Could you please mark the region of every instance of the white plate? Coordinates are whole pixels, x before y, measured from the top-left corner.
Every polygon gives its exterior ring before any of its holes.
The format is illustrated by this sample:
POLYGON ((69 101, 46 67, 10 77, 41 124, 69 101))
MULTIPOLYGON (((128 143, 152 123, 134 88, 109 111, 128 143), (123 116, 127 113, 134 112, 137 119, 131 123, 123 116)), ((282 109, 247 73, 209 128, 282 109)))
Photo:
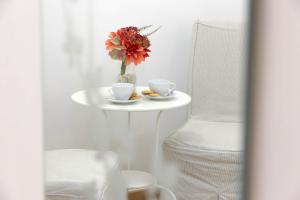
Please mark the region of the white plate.
POLYGON ((155 100, 167 100, 171 99, 175 97, 174 93, 171 94, 167 96, 160 96, 154 97, 147 95, 142 95, 148 99, 155 100))
POLYGON ((105 99, 107 100, 111 102, 111 103, 120 104, 129 104, 137 102, 141 100, 141 97, 140 99, 132 100, 118 100, 110 98, 107 98, 109 99, 105 99))

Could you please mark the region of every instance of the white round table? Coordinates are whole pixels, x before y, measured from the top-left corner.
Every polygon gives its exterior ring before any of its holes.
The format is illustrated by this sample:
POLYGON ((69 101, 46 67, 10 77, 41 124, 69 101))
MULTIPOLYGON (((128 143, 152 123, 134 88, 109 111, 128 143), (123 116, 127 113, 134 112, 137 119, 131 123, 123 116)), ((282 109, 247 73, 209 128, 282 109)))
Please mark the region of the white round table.
MULTIPOLYGON (((110 94, 109 91, 110 87, 102 87, 97 90, 98 94, 100 94, 104 98, 101 104, 98 105, 99 108, 106 111, 115 111, 138 112, 157 111, 161 111, 168 110, 178 108, 189 104, 191 102, 191 98, 190 96, 183 92, 178 91, 174 91, 174 97, 173 99, 165 100, 150 100, 145 98, 142 100, 138 102, 131 104, 119 104, 111 103, 108 101, 104 99, 106 98, 110 98, 110 94)), ((90 105, 90 103, 87 98, 89 93, 85 92, 87 91, 82 90, 77 92, 72 95, 71 99, 77 103, 88 106, 90 105)), ((142 90, 145 90, 149 88, 147 87, 136 87, 136 91, 140 94, 142 90)))
MULTIPOLYGON (((139 101, 132 104, 118 104, 112 103, 105 99, 110 97, 109 91, 110 87, 102 87, 98 89, 91 92, 88 92, 84 90, 76 92, 71 97, 73 101, 82 105, 88 106, 93 105, 97 107, 102 110, 107 120, 107 111, 121 111, 128 112, 128 128, 131 133, 131 112, 140 112, 159 111, 156 117, 155 134, 155 163, 158 163, 159 159, 159 122, 161 115, 163 111, 168 110, 174 109, 188 105, 191 101, 191 97, 187 94, 183 92, 178 91, 174 91, 174 98, 166 100, 152 100, 145 98, 139 101), (96 97, 101 97, 99 102, 92 102, 93 99, 95 99, 95 91, 97 92, 96 97)), ((136 191, 139 188, 144 188, 152 185, 156 182, 154 178, 151 174, 134 170, 126 170, 122 172, 128 184, 128 190, 136 191), (133 181, 136 179, 137 181, 133 181), (142 182, 145 181, 145 183, 142 182)), ((141 91, 149 88, 147 87, 136 87, 137 94, 141 94, 141 91)), ((159 163, 155 171, 156 175, 159 163)), ((99 98, 96 99, 99 100, 99 98)), ((129 169, 129 163, 128 166, 129 169)))

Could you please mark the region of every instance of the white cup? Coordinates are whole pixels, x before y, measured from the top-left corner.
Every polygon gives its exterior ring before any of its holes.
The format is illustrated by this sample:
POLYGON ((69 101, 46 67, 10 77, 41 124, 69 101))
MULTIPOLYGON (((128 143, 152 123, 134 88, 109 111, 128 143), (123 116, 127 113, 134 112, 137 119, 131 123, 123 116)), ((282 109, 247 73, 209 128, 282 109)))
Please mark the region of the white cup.
POLYGON ((112 96, 117 100, 128 100, 132 94, 134 89, 134 85, 130 83, 114 83, 112 86, 110 91, 112 96))
POLYGON ((154 79, 156 80, 151 80, 148 82, 150 90, 151 90, 161 95, 162 96, 168 96, 172 94, 176 88, 176 84, 168 80, 160 79, 154 79))

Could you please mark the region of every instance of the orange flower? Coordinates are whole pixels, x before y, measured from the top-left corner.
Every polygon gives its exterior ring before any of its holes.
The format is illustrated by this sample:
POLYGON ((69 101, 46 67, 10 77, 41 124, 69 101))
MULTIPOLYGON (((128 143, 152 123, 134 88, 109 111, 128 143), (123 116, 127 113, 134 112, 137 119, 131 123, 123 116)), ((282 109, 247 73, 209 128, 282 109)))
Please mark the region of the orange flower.
POLYGON ((150 42, 147 36, 144 36, 139 33, 139 29, 136 27, 127 27, 119 29, 115 32, 111 32, 109 36, 109 39, 105 41, 106 48, 109 52, 109 55, 114 59, 125 61, 126 66, 132 63, 136 65, 140 64, 141 62, 145 61, 145 58, 149 57, 149 54, 147 54, 151 51, 148 49, 150 46, 150 42))

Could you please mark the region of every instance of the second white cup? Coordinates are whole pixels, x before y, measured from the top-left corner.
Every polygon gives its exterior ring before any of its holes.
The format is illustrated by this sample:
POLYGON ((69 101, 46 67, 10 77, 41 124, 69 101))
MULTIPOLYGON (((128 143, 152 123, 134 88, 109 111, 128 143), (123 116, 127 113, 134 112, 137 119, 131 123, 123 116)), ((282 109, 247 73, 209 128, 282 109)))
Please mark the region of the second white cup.
POLYGON ((150 90, 154 91, 154 92, 158 93, 162 96, 167 96, 171 95, 176 88, 176 84, 168 80, 160 79, 154 79, 156 80, 151 80, 148 82, 150 90))

